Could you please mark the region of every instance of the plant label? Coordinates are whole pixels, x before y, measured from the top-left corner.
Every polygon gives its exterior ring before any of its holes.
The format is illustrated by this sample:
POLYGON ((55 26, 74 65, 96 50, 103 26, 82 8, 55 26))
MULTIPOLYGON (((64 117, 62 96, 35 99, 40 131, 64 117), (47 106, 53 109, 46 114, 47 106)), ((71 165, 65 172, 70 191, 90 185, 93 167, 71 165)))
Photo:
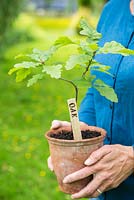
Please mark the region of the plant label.
POLYGON ((78 116, 77 106, 75 98, 71 98, 73 99, 68 99, 68 106, 70 115, 70 119, 72 127, 73 132, 74 140, 82 140, 81 132, 80 128, 80 124, 78 116))

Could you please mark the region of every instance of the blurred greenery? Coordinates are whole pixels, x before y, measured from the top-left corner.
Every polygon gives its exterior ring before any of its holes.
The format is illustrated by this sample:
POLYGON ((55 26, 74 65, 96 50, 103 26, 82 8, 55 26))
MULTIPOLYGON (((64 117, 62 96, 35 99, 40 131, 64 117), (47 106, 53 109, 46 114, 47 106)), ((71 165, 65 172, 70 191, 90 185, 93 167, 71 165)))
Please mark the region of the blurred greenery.
POLYGON ((93 9, 94 12, 97 12, 95 11, 99 12, 100 10, 101 8, 102 10, 102 7, 107 0, 98 0, 100 1, 96 0, 78 0, 79 7, 85 7, 89 9, 93 9))
MULTIPOLYGON (((48 130, 53 119, 69 120, 66 100, 74 95, 72 87, 61 81, 53 80, 49 81, 49 78, 47 78, 31 88, 27 88, 25 83, 17 84, 15 82, 14 77, 9 77, 7 73, 12 66, 16 62, 14 58, 17 54, 31 52, 31 49, 35 47, 42 49, 47 49, 59 35, 63 35, 70 34, 71 25, 71 18, 45 18, 29 14, 21 13, 18 18, 14 23, 14 30, 8 33, 8 41, 6 41, 7 47, 2 53, 0 61, 0 67, 1 71, 0 76, 0 95, 1 93, 0 102, 0 200, 46 200, 56 199, 57 200, 70 200, 70 195, 66 195, 59 191, 58 185, 54 174, 49 171, 47 167, 47 158, 49 155, 48 143, 44 137, 44 133, 48 130)), ((58 52, 55 59, 66 59, 70 52, 68 49, 68 52, 58 52)), ((80 102, 85 92, 83 88, 80 92, 79 102, 80 102)), ((97 18, 95 17, 91 17, 92 24, 96 24, 97 18)), ((68 73, 69 77, 73 75, 68 73)))
POLYGON ((9 33, 13 24, 13 22, 18 15, 19 13, 22 9, 24 5, 25 0, 20 1, 18 0, 12 0, 12 2, 9 0, 1 0, 0 5, 0 38, 1 50, 4 44, 4 46, 5 46, 7 39, 8 37, 9 39, 9 33))
POLYGON ((78 0, 80 6, 91 6, 91 0, 78 0))

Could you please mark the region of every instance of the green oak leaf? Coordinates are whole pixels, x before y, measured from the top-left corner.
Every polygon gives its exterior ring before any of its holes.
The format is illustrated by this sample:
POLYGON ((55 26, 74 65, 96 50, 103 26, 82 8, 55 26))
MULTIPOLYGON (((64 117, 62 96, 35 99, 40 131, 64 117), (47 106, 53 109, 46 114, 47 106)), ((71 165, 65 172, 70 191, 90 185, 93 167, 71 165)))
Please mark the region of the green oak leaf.
POLYGON ((71 70, 72 69, 77 65, 84 67, 86 67, 89 62, 89 60, 92 58, 88 55, 82 54, 77 54, 79 55, 74 55, 70 56, 67 62, 66 63, 65 69, 67 70, 71 70))
POLYGON ((134 50, 131 50, 126 48, 122 45, 119 43, 115 41, 110 41, 112 42, 106 42, 102 48, 101 46, 97 52, 97 54, 105 54, 109 53, 116 54, 120 54, 124 56, 133 55, 134 55, 134 50))
POLYGON ((32 70, 31 72, 31 69, 27 69, 24 68, 20 69, 18 72, 17 70, 16 77, 16 82, 20 82, 24 80, 30 73, 31 75, 32 70))
POLYGON ((113 88, 103 82, 102 80, 98 79, 96 80, 95 81, 93 85, 94 88, 103 96, 109 100, 113 102, 118 102, 118 99, 116 94, 113 88))
POLYGON ((93 60, 90 66, 92 70, 99 71, 107 74, 113 77, 113 75, 109 72, 107 71, 112 67, 104 65, 94 60, 93 60))
POLYGON ((90 48, 94 51, 96 51, 99 47, 97 43, 90 43, 92 44, 88 44, 90 48))
POLYGON ((89 43, 88 43, 85 41, 81 41, 79 45, 80 52, 86 53, 87 54, 91 56, 91 58, 92 58, 94 51, 90 46, 89 43), (82 50, 82 51, 81 52, 81 50, 82 50))
POLYGON ((83 18, 80 20, 80 27, 82 30, 81 29, 80 34, 88 37, 88 40, 86 40, 90 43, 94 42, 98 42, 98 40, 103 36, 94 29, 90 26, 89 25, 87 21, 83 18))
POLYGON ((91 85, 87 80, 82 77, 81 78, 73 80, 73 81, 75 84, 75 86, 76 84, 78 88, 82 88, 86 87, 88 87, 86 88, 91 87, 91 85))
POLYGON ((15 59, 21 58, 27 56, 23 54, 19 54, 15 56, 15 59))
POLYGON ((61 73, 62 65, 60 64, 56 65, 48 66, 43 66, 43 68, 42 72, 44 72, 50 75, 52 79, 53 78, 59 79, 61 77, 61 73))
POLYGON ((39 63, 33 62, 25 61, 24 62, 15 64, 14 67, 15 68, 25 68, 26 69, 31 68, 35 68, 41 64, 39 63))
POLYGON ((22 67, 18 67, 16 68, 14 67, 10 69, 8 73, 8 75, 10 75, 19 70, 23 68, 22 67))
POLYGON ((29 87, 36 83, 36 82, 44 77, 44 74, 36 74, 35 76, 34 74, 32 78, 28 80, 27 87, 29 87))
POLYGON ((93 75, 91 75, 87 77, 81 77, 77 79, 73 80, 73 81, 77 86, 78 88, 82 88, 87 87, 88 88, 92 87, 92 81, 97 77, 93 75))
POLYGON ((71 44, 75 44, 75 42, 74 42, 69 38, 66 36, 61 36, 63 37, 59 37, 55 42, 54 45, 59 48, 60 47, 65 46, 71 44))
POLYGON ((33 60, 42 63, 40 64, 44 64, 44 62, 45 62, 50 58, 51 58, 53 54, 54 54, 57 49, 55 46, 51 46, 53 47, 50 47, 50 49, 43 51, 45 50, 40 50, 36 48, 34 48, 31 54, 27 54, 27 56, 33 60))

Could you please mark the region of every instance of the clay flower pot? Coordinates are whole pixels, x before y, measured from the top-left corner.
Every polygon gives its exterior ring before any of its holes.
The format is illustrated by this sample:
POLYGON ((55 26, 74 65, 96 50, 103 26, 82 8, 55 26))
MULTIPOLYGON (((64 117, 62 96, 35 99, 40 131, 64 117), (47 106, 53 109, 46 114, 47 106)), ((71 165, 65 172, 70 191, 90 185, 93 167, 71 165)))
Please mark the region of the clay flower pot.
POLYGON ((89 126, 81 127, 81 130, 88 130, 100 132, 100 136, 89 139, 84 139, 79 141, 71 140, 56 139, 49 136, 54 133, 57 134, 61 133, 63 131, 67 131, 65 132, 71 131, 71 127, 66 127, 48 131, 45 135, 48 141, 50 150, 51 157, 55 173, 59 184, 60 190, 64 192, 65 193, 71 194, 75 193, 79 191, 87 185, 92 178, 92 176, 90 176, 79 181, 74 182, 69 184, 64 184, 63 181, 64 177, 71 173, 72 173, 84 167, 84 161, 88 158, 91 153, 99 148, 103 145, 103 141, 105 137, 106 133, 107 132, 103 129, 97 127, 89 126))

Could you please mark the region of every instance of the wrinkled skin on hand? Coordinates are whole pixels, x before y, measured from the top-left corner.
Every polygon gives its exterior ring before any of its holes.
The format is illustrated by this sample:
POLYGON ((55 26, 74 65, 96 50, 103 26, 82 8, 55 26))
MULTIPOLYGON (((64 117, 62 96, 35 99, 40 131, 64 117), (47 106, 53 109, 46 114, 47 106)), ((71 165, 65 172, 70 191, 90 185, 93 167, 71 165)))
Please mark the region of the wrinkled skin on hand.
POLYGON ((101 194, 96 190, 98 189, 103 192, 117 187, 133 172, 134 168, 134 155, 133 148, 131 147, 119 145, 104 145, 104 146, 92 153, 89 158, 84 162, 86 166, 82 169, 76 172, 65 177, 63 181, 65 183, 70 183, 79 180, 92 174, 94 174, 94 178, 93 179, 87 186, 77 193, 72 195, 73 200, 74 199, 86 197, 97 197, 101 194))

